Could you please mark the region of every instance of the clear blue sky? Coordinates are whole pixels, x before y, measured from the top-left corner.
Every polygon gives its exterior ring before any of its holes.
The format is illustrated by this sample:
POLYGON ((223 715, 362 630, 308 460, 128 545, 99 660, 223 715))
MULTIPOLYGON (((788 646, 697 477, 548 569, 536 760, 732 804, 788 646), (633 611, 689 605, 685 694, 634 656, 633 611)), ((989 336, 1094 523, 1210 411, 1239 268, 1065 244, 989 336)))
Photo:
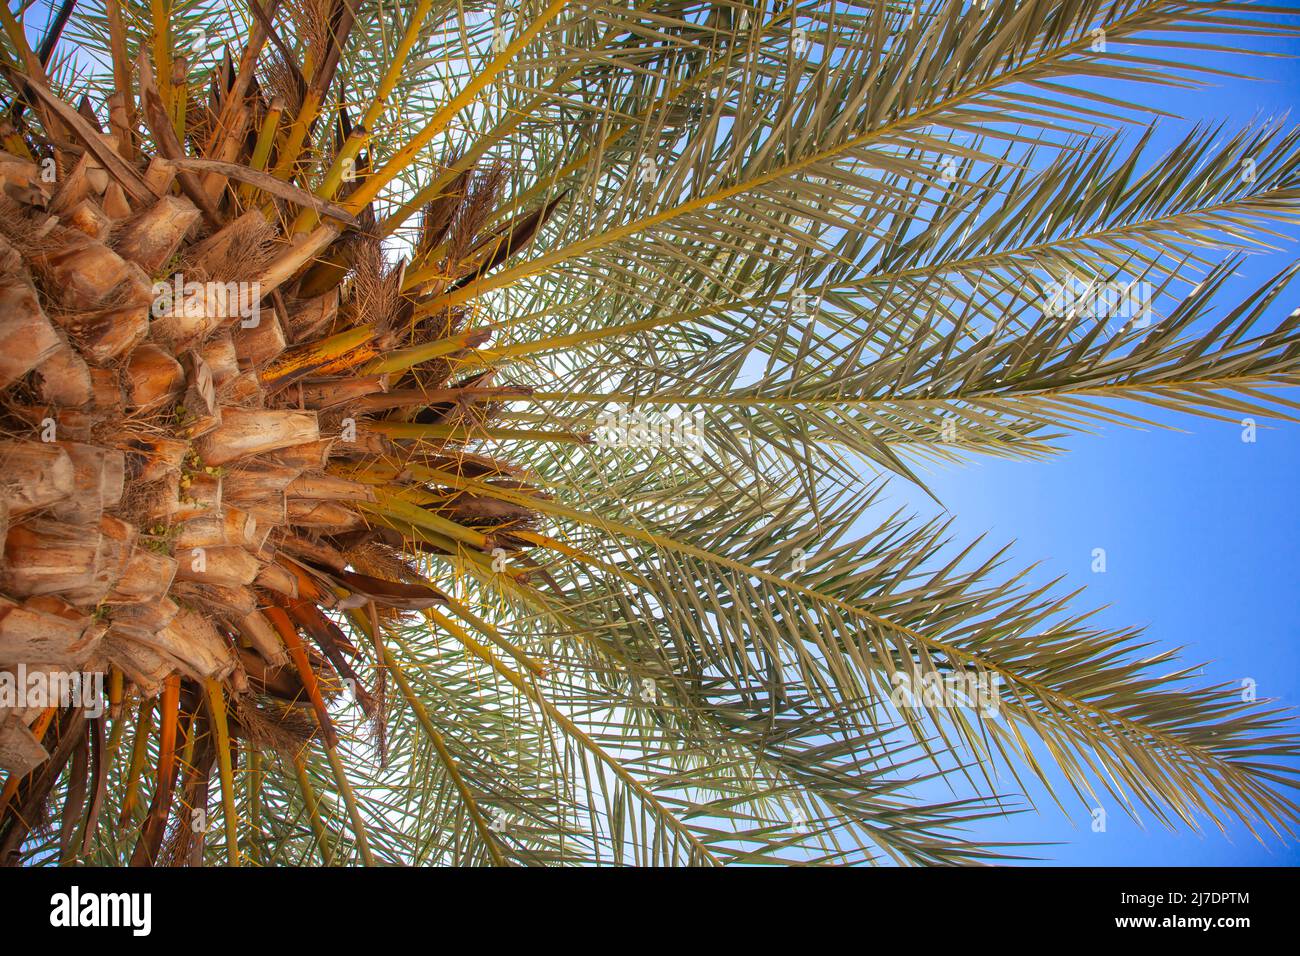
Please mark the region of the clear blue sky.
MULTIPOLYGON (((926 474, 932 489, 956 517, 952 531, 960 542, 987 532, 989 545, 1010 542, 1016 567, 1043 562, 1032 579, 1041 582, 1065 574, 1067 586, 1088 586, 1078 607, 1112 605, 1095 619, 1099 625, 1144 625, 1158 647, 1185 646, 1184 659, 1205 664, 1206 683, 1253 678, 1261 698, 1272 697, 1293 708, 1300 704, 1300 520, 1296 520, 1300 467, 1300 424, 1260 428, 1255 444, 1242 443, 1240 426, 1141 411, 1146 417, 1179 425, 1186 433, 1111 428, 1066 439, 1067 454, 1045 463, 978 460, 926 474), (1106 548, 1108 573, 1090 573, 1092 549, 1106 548)), ((1110 805, 1106 833, 1092 833, 1087 810, 1064 799, 1071 816, 1041 799, 1038 811, 983 825, 974 832, 988 839, 1064 842, 1036 852, 1057 863, 1084 865, 1300 865, 1300 845, 1258 844, 1242 826, 1200 837, 1185 830, 1173 834, 1151 820, 1143 830, 1110 805)), ((1185 118, 1185 122, 1165 124, 1165 143, 1198 121, 1227 120, 1229 129, 1292 111, 1300 99, 1300 61, 1231 55, 1198 56, 1197 62, 1260 77, 1263 81, 1227 80, 1205 92, 1158 92, 1160 106, 1185 118)), ((1300 254, 1300 245, 1279 254, 1255 257, 1245 267, 1246 286, 1254 287, 1300 254)), ((1300 55, 1300 42, 1278 40, 1267 49, 1300 55)), ((912 503, 923 514, 935 513, 935 506, 918 495, 912 503)), ((1275 319, 1300 304, 1295 298, 1277 304, 1275 319)))

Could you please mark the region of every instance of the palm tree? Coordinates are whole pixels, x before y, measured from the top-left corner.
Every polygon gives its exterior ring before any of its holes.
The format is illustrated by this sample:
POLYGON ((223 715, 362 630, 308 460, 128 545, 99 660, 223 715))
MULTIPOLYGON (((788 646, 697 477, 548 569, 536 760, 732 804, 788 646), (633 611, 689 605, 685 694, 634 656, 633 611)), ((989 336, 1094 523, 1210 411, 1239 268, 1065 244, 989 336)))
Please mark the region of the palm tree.
POLYGON ((1064 801, 1108 801, 1173 825, 1244 820, 1261 837, 1293 832, 1297 742, 1280 711, 1223 685, 1203 687, 1133 630, 1101 629, 1055 588, 1037 588, 888 503, 919 462, 1053 455, 1058 436, 1100 423, 1142 424, 1142 407, 1217 418, 1288 417, 1279 387, 1300 383, 1298 315, 1277 317, 1293 268, 1228 301, 1237 273, 1300 212, 1300 134, 1277 123, 1229 133, 1199 127, 1159 157, 1149 148, 1161 87, 1205 80, 1187 50, 1297 33, 1294 15, 1241 2, 1134 0, 582 2, 211 0, 67 0, 49 16, 4 10, 0 309, 4 560, 0 578, 0 666, 42 678, 74 671, 106 683, 107 713, 52 698, 0 711, 0 857, 7 862, 182 864, 974 863, 1024 852, 972 839, 971 823, 1012 812, 1026 774, 1064 801))

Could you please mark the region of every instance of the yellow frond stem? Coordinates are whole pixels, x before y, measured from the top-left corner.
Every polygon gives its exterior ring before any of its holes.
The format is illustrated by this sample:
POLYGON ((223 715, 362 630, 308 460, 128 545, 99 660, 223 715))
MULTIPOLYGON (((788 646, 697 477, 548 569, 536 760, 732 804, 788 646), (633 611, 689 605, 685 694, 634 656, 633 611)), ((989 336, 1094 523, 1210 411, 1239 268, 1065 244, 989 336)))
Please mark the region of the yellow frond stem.
POLYGON ((230 740, 224 691, 221 682, 210 678, 203 680, 213 720, 221 790, 226 841, 227 863, 231 866, 239 866, 238 827, 237 811, 235 807, 233 773, 231 759, 230 740))

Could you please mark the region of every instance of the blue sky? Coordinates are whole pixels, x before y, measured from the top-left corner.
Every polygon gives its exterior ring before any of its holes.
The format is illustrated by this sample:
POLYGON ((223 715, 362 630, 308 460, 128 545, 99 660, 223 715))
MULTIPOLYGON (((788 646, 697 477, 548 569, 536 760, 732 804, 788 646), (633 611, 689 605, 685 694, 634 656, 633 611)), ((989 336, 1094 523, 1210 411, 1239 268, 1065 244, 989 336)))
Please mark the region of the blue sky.
MULTIPOLYGON (((1185 661, 1206 662, 1205 683, 1255 679, 1260 698, 1273 698, 1294 709, 1300 702, 1300 526, 1296 506, 1297 476, 1300 472, 1300 424, 1260 427, 1254 444, 1242 442, 1240 425, 1136 410, 1148 418, 1177 425, 1184 433, 1098 426, 1098 434, 1065 438, 1066 454, 1044 463, 975 459, 964 466, 934 469, 923 477, 955 517, 951 531, 959 542, 987 533, 988 547, 1014 541, 1012 556, 1016 567, 1042 562, 1030 579, 1043 582, 1064 575, 1063 587, 1087 586, 1076 607, 1111 605, 1094 620, 1107 626, 1145 625, 1147 637, 1161 649, 1183 645, 1185 661), (1091 573, 1092 551, 1106 548, 1107 572, 1091 573)), ((990 840, 1063 842, 1034 852, 1056 863, 1087 865, 1300 865, 1300 845, 1259 844, 1242 825, 1200 837, 1186 830, 1172 833, 1150 819, 1143 830, 1110 805, 1105 833, 1093 833, 1087 809, 1065 800, 1070 816, 1032 789, 1040 810, 981 825, 973 833, 990 840)), ((1156 93, 1160 106, 1186 119, 1166 124, 1154 147, 1167 143, 1199 121, 1227 120, 1227 130, 1290 112, 1300 100, 1300 62, 1216 53, 1183 58, 1262 79, 1224 81, 1204 91, 1156 93)), ((1253 258, 1245 265, 1242 289, 1250 289, 1300 255, 1300 246, 1253 258)), ((1269 42, 1270 51, 1300 55, 1300 41, 1269 42)), ((909 496, 920 513, 935 514, 936 507, 920 495, 909 496)), ((1276 320, 1300 302, 1279 302, 1271 315, 1276 320)), ((1151 90, 1129 92, 1151 102, 1151 90)))

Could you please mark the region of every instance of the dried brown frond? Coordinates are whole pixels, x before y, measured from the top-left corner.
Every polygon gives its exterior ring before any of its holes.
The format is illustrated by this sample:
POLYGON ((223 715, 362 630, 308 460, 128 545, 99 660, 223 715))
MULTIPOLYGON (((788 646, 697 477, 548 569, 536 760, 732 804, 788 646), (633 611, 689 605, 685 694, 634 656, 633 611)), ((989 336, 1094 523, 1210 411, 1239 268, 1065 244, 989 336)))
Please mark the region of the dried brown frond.
POLYGON ((319 58, 331 41, 332 32, 340 13, 338 0, 286 0, 281 9, 281 34, 295 37, 319 58))
POLYGON ((240 735, 258 749, 272 749, 290 760, 293 754, 318 735, 319 728, 311 714, 310 709, 300 704, 292 704, 267 695, 248 694, 231 696, 231 717, 240 735))
POLYGON ((496 161, 476 171, 469 181, 464 200, 458 212, 450 234, 448 258, 453 267, 473 248, 476 239, 491 214, 499 207, 502 194, 505 187, 508 164, 503 161, 496 161))
MULTIPOLYGON (((422 210, 416 247, 417 260, 436 249, 446 238, 458 210, 465 199, 473 169, 467 169, 459 174, 441 195, 434 197, 422 210)), ((449 157, 448 166, 454 165, 458 158, 449 157)))
POLYGON ((397 327, 404 309, 410 302, 402 295, 400 270, 388 262, 379 241, 370 237, 365 237, 354 245, 353 275, 347 307, 354 325, 366 325, 376 329, 380 337, 397 327))
POLYGON ((289 63, 279 51, 273 51, 267 55, 262 68, 262 81, 272 97, 282 99, 285 108, 282 115, 290 117, 297 115, 301 109, 306 92, 301 80, 301 75, 296 66, 289 63))

